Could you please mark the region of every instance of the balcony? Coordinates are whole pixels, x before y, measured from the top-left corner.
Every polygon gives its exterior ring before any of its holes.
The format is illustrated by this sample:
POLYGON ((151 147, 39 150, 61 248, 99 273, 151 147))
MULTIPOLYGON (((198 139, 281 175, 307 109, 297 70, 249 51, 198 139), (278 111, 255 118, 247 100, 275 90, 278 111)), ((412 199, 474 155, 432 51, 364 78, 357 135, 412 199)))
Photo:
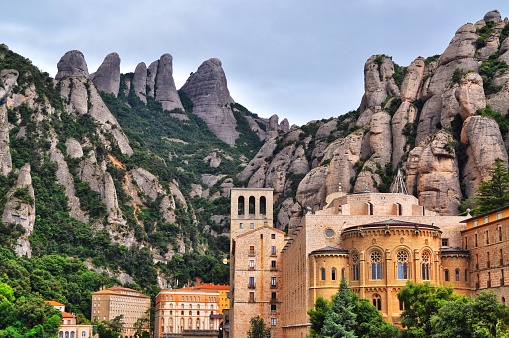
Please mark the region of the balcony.
POLYGON ((253 250, 249 250, 248 256, 253 257, 255 256, 255 251, 253 250))
POLYGON ((248 286, 249 289, 255 289, 255 283, 249 283, 248 286))
POLYGON ((270 288, 272 289, 276 289, 277 288, 277 284, 271 284, 270 288))

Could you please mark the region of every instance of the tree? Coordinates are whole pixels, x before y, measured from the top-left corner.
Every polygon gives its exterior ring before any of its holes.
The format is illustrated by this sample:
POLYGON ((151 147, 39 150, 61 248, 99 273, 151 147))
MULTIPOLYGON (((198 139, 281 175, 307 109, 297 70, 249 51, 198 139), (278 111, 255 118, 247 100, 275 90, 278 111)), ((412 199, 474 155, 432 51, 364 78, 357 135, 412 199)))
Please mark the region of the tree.
POLYGON ((477 213, 484 213, 509 205, 509 171, 503 161, 499 158, 497 158, 489 172, 491 179, 480 184, 477 192, 478 206, 474 211, 477 213))
POLYGON ((404 303, 405 309, 401 316, 401 325, 407 329, 403 332, 405 337, 429 337, 431 333, 431 326, 430 321, 432 316, 436 314, 440 308, 446 304, 451 299, 453 292, 452 288, 448 287, 437 287, 428 282, 416 284, 409 281, 403 289, 397 295, 398 299, 404 303))
POLYGON ((367 299, 361 298, 356 303, 355 312, 357 316, 356 320, 358 324, 355 330, 356 335, 361 338, 369 338, 373 337, 386 338, 392 338, 399 337, 401 333, 400 329, 386 321, 378 310, 367 299))
POLYGON ((123 319, 124 315, 120 315, 115 317, 108 322, 107 321, 106 325, 110 330, 114 332, 119 333, 121 332, 124 326, 124 324, 123 319))
POLYGON ((330 302, 323 297, 319 295, 316 300, 314 309, 310 309, 307 313, 309 315, 310 319, 311 326, 310 331, 310 337, 321 337, 321 333, 324 323, 325 318, 331 306, 330 302))
POLYGON ((354 313, 356 298, 349 288, 345 278, 343 277, 341 281, 339 291, 333 296, 330 309, 325 317, 322 333, 326 337, 338 338, 342 337, 347 338, 356 338, 355 332, 355 328, 357 324, 356 319, 357 315, 354 313))
POLYGON ((248 338, 270 338, 271 336, 271 332, 264 322, 263 319, 258 316, 257 316, 250 319, 250 324, 251 324, 250 328, 248 332, 248 338))

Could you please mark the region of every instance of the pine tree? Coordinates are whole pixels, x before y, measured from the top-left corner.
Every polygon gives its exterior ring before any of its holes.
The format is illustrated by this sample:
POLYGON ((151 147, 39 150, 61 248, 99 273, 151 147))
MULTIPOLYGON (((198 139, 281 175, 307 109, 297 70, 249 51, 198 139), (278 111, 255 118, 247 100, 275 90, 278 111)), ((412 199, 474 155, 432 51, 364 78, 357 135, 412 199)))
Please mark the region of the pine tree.
POLYGON ((482 214, 505 206, 509 205, 509 171, 503 161, 499 158, 497 158, 494 163, 493 167, 489 171, 491 178, 489 181, 483 182, 480 184, 477 195, 479 205, 475 211, 482 214))
POLYGON ((322 330, 322 334, 327 337, 336 338, 356 338, 355 332, 355 328, 357 324, 355 310, 356 299, 354 294, 350 290, 345 278, 342 278, 340 285, 339 291, 333 296, 330 311, 328 312, 324 321, 324 325, 322 330))

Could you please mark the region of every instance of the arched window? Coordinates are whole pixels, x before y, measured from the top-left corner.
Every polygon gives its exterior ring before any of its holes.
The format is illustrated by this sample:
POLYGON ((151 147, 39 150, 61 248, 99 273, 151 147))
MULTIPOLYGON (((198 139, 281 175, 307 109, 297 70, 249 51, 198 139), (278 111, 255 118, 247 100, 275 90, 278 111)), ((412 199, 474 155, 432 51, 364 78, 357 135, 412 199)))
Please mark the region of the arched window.
POLYGON ((505 304, 505 297, 502 297, 501 300, 502 303, 505 304))
POLYGON ((238 199, 238 215, 244 215, 245 211, 245 201, 244 196, 239 196, 238 199))
POLYGON ((456 268, 458 269, 455 269, 455 281, 459 282, 460 280, 460 269, 456 268))
POLYGON ((404 250, 401 250, 397 252, 397 259, 398 279, 408 279, 408 270, 409 272, 408 265, 408 252, 404 250))
POLYGON ((262 215, 266 215, 266 200, 265 196, 262 196, 260 199, 260 214, 262 215))
POLYGON ((65 338, 69 338, 69 333, 67 330, 65 333, 65 338))
POLYGON ((422 280, 430 280, 430 254, 428 251, 424 251, 421 256, 421 262, 422 260, 421 267, 421 274, 422 280))
POLYGON ((449 271, 450 270, 446 269, 444 271, 444 279, 447 283, 449 280, 449 271))
POLYGON ((396 203, 396 215, 402 215, 402 205, 400 203, 396 203))
POLYGON ((190 317, 188 320, 188 326, 191 330, 192 326, 192 320, 190 317))
POLYGON ((84 331, 82 331, 81 336, 83 338, 87 337, 86 336, 86 332, 84 331))
POLYGON ((371 260, 371 279, 374 280, 378 280, 382 279, 382 256, 380 252, 378 251, 373 251, 370 256, 371 260))
POLYGON ((169 318, 169 325, 172 326, 173 324, 173 319, 171 318, 169 318))
POLYGON ((63 331, 60 331, 59 334, 59 338, 63 338, 63 331))
POLYGON ((358 253, 353 253, 352 256, 352 280, 357 281, 358 281, 360 277, 359 261, 359 257, 358 253))
POLYGON ((249 199, 249 214, 255 214, 255 198, 254 196, 250 196, 249 199))
POLYGON ((320 268, 321 281, 322 280, 323 282, 326 278, 326 275, 325 268, 320 268))
POLYGON ((381 300, 381 296, 378 294, 374 294, 372 299, 373 305, 374 306, 380 311, 381 311, 382 307, 381 300))
POLYGON ((342 268, 341 273, 341 277, 344 278, 345 278, 345 270, 346 269, 342 268))
POLYGON ((198 317, 196 320, 196 329, 199 329, 200 327, 200 320, 198 317))
POLYGON ((75 338, 75 333, 76 332, 72 331, 70 333, 70 338, 75 338))
POLYGON ((468 280, 468 271, 469 270, 465 269, 464 276, 465 282, 469 281, 468 280))
POLYGON ((331 273, 331 280, 336 280, 336 268, 332 268, 331 273))
POLYGON ((192 311, 189 311, 189 316, 192 316, 192 311))

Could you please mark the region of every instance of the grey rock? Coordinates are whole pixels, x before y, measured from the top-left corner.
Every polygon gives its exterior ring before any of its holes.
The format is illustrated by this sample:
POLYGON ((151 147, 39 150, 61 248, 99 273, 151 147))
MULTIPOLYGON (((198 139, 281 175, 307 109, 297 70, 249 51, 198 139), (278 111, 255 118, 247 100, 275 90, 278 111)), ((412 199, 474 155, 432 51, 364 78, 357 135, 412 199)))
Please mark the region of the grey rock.
POLYGON ((58 63, 57 66, 58 71, 55 77, 56 80, 60 80, 65 77, 69 77, 71 76, 75 77, 82 76, 88 78, 89 76, 88 69, 83 53, 77 50, 71 50, 64 54, 58 63))
POLYGON ((497 10, 494 10, 487 12, 484 17, 484 21, 493 21, 498 22, 502 20, 501 17, 500 12, 497 10))
POLYGON ((119 92, 120 84, 120 63, 121 61, 119 55, 116 53, 109 53, 105 58, 103 62, 91 78, 94 84, 98 90, 106 93, 110 93, 117 97, 119 92))
POLYGON ((193 113, 203 119, 207 124, 210 130, 219 138, 231 146, 235 145, 235 141, 240 134, 235 130, 237 124, 230 106, 234 102, 230 95, 227 85, 227 81, 220 60, 213 58, 202 63, 196 72, 191 75, 181 89, 187 94, 194 104, 193 113))
POLYGON ((425 64, 424 59, 425 58, 419 57, 413 61, 407 69, 407 72, 401 86, 401 90, 400 97, 403 102, 412 102, 416 100, 418 96, 422 78, 423 78, 424 68, 425 64))
POLYGON ((160 57, 157 70, 156 82, 155 99, 161 103, 164 110, 170 111, 174 109, 179 109, 184 110, 181 102, 174 82, 173 75, 173 67, 172 63, 173 59, 170 54, 165 54, 160 57))
POLYGON ((486 103, 483 86, 483 82, 482 78, 479 74, 471 72, 465 75, 461 80, 458 88, 455 93, 455 96, 459 104, 459 111, 462 118, 464 120, 468 117, 474 115, 478 109, 482 109, 486 107, 486 103))
POLYGON ((74 158, 79 158, 83 157, 83 150, 80 143, 76 140, 73 138, 69 138, 66 142, 66 152, 69 157, 74 158))
POLYGON ((159 61, 158 59, 150 64, 147 70, 147 79, 146 83, 148 91, 147 94, 148 96, 155 97, 155 86, 157 73, 158 69, 159 61))
POLYGON ((35 202, 35 195, 32 185, 30 164, 26 163, 19 171, 17 182, 15 186, 7 193, 5 206, 2 216, 2 221, 5 225, 11 223, 20 225, 25 231, 17 240, 16 246, 14 249, 17 255, 31 257, 31 248, 29 238, 33 231, 36 217, 35 202), (31 201, 26 199, 20 199, 14 195, 18 189, 26 189, 27 194, 31 201))
POLYGON ((457 31, 454 37, 451 41, 449 45, 444 52, 440 57, 438 61, 439 65, 444 65, 454 60, 465 58, 472 58, 475 56, 476 48, 474 44, 478 37, 476 33, 476 28, 473 24, 469 23, 464 25, 459 29, 457 31))
POLYGON ((133 75, 132 86, 133 84, 133 89, 135 94, 142 102, 147 103, 146 93, 147 81, 147 68, 144 62, 142 62, 137 65, 133 75))

